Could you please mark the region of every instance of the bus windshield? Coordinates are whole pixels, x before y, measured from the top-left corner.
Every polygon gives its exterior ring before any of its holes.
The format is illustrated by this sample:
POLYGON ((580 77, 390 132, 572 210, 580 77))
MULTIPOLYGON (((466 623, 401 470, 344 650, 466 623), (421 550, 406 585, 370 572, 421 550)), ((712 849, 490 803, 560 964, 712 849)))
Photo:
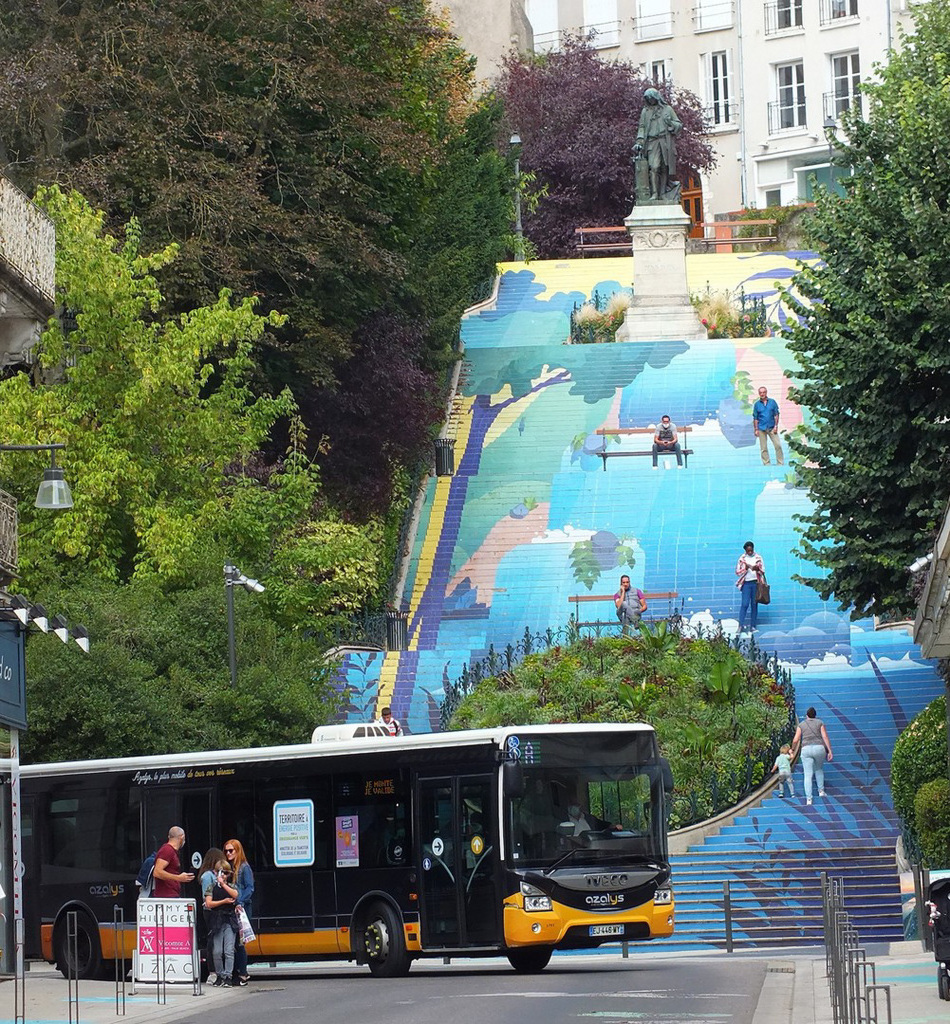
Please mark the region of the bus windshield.
POLYGON ((609 864, 665 860, 667 854, 662 773, 652 749, 603 750, 596 741, 594 735, 567 745, 560 737, 557 744, 541 741, 547 755, 523 764, 524 791, 508 803, 508 851, 513 866, 550 869, 562 863, 566 866, 605 866, 609 864))

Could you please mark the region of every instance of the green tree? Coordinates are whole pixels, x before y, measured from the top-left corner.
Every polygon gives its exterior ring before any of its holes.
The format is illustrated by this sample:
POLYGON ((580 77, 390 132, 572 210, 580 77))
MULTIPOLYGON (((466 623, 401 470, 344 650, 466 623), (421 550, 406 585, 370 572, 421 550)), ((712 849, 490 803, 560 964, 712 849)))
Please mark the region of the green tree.
POLYGON ((107 213, 111 230, 135 215, 146 247, 181 246, 175 267, 156 270, 167 302, 177 311, 212 303, 225 286, 240 298, 256 295, 289 319, 269 327, 254 357, 273 391, 292 388, 316 454, 324 435, 342 455, 327 466, 326 481, 345 489, 380 478, 382 497, 366 486, 349 505, 363 512, 383 506, 395 470, 385 457, 354 465, 353 417, 336 415, 339 406, 371 407, 360 370, 368 360, 389 370, 384 347, 365 343, 366 333, 397 314, 413 322, 412 364, 407 373, 396 367, 386 383, 395 403, 414 409, 398 459, 411 464, 439 407, 434 375, 451 357, 459 313, 501 256, 511 192, 511 170, 493 148, 498 104, 473 105, 473 64, 424 0, 268 0, 169 0, 160 4, 97 0, 37 4, 32 0, 8 0, 0 24, 0 169, 28 191, 56 182, 77 189, 107 213), (338 389, 345 393, 339 404, 324 399, 338 389))
MULTIPOLYGON (((74 312, 77 329, 68 333, 53 319, 39 344, 40 371, 49 385, 37 387, 25 372, 0 383, 0 434, 8 443, 63 442, 68 446, 62 460, 74 491, 75 507, 54 516, 21 506, 21 564, 27 573, 39 561, 57 558, 77 559, 103 577, 120 579, 139 569, 170 573, 227 511, 220 501, 227 468, 260 448, 277 418, 295 411, 291 395, 254 397, 251 391, 252 347, 268 326, 282 322, 278 314, 257 315, 253 298, 234 303, 226 291, 212 304, 169 319, 157 314, 163 300, 153 274, 175 258, 175 246, 151 255, 140 254, 135 221, 128 226, 124 243, 103 231, 103 218, 76 193, 66 194, 54 186, 39 197, 57 227, 57 292, 64 307, 74 312)), ((35 469, 8 455, 0 466, 22 484, 35 469)))
POLYGON ((333 681, 333 665, 322 657, 320 645, 301 631, 285 629, 271 616, 266 594, 238 598, 237 632, 238 682, 234 689, 229 681, 225 597, 221 580, 187 587, 173 585, 154 576, 122 584, 99 579, 87 572, 73 572, 69 581, 47 583, 42 594, 51 607, 88 626, 92 641, 88 657, 41 634, 30 633, 27 646, 29 728, 23 739, 23 759, 34 762, 214 749, 307 741, 314 726, 332 719, 341 702, 333 681))
POLYGON ((950 440, 950 242, 947 227, 950 168, 950 57, 945 46, 950 30, 950 6, 936 3, 915 6, 916 33, 905 38, 880 69, 880 81, 861 84, 866 121, 856 105, 844 114, 834 162, 852 169, 852 177, 843 180, 844 196, 822 192, 807 225, 808 240, 822 261, 803 267, 793 283, 805 302, 789 301, 800 319, 791 326, 791 347, 801 366, 791 396, 810 411, 803 430, 789 440, 801 461, 800 472, 814 502, 814 512, 802 517, 801 551, 820 571, 803 581, 856 615, 911 610, 906 566, 928 546, 950 495, 950 482, 945 471, 950 440))

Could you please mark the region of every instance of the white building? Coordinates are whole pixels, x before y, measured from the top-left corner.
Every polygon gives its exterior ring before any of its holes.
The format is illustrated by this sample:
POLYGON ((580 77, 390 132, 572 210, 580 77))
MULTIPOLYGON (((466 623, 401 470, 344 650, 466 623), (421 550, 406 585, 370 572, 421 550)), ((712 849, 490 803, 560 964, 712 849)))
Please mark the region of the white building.
POLYGON ((812 179, 828 182, 830 170, 826 128, 834 128, 842 110, 860 100, 859 86, 898 41, 898 26, 910 27, 909 9, 917 0, 524 0, 537 52, 556 48, 565 33, 590 33, 605 59, 621 59, 637 64, 655 81, 668 80, 699 95, 706 109, 719 164, 702 180, 703 220, 746 207, 789 204, 810 198, 812 179))

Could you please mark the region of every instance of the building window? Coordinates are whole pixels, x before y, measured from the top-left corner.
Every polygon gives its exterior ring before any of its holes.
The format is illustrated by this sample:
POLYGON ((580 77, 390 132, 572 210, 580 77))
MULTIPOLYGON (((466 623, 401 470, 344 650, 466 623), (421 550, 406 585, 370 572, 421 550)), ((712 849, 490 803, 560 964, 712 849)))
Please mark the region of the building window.
POLYGON ((696 5, 694 9, 694 23, 696 32, 728 28, 732 27, 734 20, 734 5, 732 0, 696 0, 696 5))
POLYGON ((638 0, 637 5, 636 25, 637 39, 642 40, 668 37, 673 34, 673 21, 671 5, 671 0, 638 0))
POLYGON ((806 126, 806 110, 804 76, 804 67, 801 61, 776 66, 777 101, 769 104, 769 128, 770 134, 792 129, 802 128, 806 126))
POLYGON ((532 27, 535 53, 554 52, 560 49, 560 35, 558 21, 557 0, 526 0, 525 7, 525 12, 532 27))
POLYGON ((781 206, 781 188, 766 190, 764 194, 765 207, 781 206))
POLYGON ((730 53, 724 50, 703 54, 705 100, 708 123, 714 128, 734 125, 736 118, 736 112, 732 102, 732 91, 730 77, 730 53))
POLYGON ((820 22, 822 26, 828 25, 844 19, 856 18, 859 14, 858 5, 858 0, 821 0, 819 11, 820 22))
POLYGON ((765 28, 766 36, 798 29, 802 27, 803 22, 802 18, 803 0, 771 0, 765 7, 765 28))
POLYGON ((651 61, 648 66, 648 76, 655 85, 662 85, 672 80, 671 67, 671 61, 666 59, 651 61))
POLYGON ((832 91, 825 98, 824 111, 825 117, 836 120, 846 110, 855 105, 860 105, 860 70, 859 53, 855 51, 847 53, 831 56, 832 91))
POLYGON ((589 36, 592 45, 596 48, 607 48, 619 45, 620 41, 620 23, 617 12, 617 0, 583 0, 584 22, 583 34, 589 36))

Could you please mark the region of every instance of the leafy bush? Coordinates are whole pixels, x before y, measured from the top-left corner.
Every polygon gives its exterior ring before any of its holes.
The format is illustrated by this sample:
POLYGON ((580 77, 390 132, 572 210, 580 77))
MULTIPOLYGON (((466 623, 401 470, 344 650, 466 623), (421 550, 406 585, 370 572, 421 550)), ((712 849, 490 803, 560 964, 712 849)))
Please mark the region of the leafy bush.
POLYGON ((945 779, 947 774, 946 698, 942 696, 930 703, 907 727, 898 738, 892 758, 890 783, 894 806, 903 824, 908 847, 911 851, 922 848, 922 838, 917 829, 915 818, 915 800, 918 792, 923 785, 938 779, 945 779))
POLYGON ((705 817, 734 804, 743 793, 760 783, 770 771, 777 747, 790 723, 791 692, 761 665, 742 656, 722 637, 694 639, 666 629, 665 622, 654 630, 644 627, 638 637, 583 638, 527 656, 520 664, 480 682, 463 698, 449 722, 450 729, 567 722, 647 722, 656 728, 662 753, 670 759, 676 785, 671 828, 705 817))
POLYGON ((613 342, 618 329, 624 321, 626 310, 630 305, 632 296, 628 290, 617 291, 607 298, 595 290, 590 300, 579 306, 575 304, 571 315, 570 336, 572 344, 585 344, 613 342))
POLYGON ((714 292, 708 289, 703 295, 691 295, 690 299, 708 333, 709 338, 735 338, 768 336, 772 333, 767 320, 767 313, 763 300, 756 298, 748 299, 742 290, 737 299, 732 293, 725 291, 714 292))
POLYGON ((922 857, 925 866, 932 869, 950 868, 950 781, 946 778, 939 778, 920 786, 914 801, 914 822, 919 837, 922 857))

